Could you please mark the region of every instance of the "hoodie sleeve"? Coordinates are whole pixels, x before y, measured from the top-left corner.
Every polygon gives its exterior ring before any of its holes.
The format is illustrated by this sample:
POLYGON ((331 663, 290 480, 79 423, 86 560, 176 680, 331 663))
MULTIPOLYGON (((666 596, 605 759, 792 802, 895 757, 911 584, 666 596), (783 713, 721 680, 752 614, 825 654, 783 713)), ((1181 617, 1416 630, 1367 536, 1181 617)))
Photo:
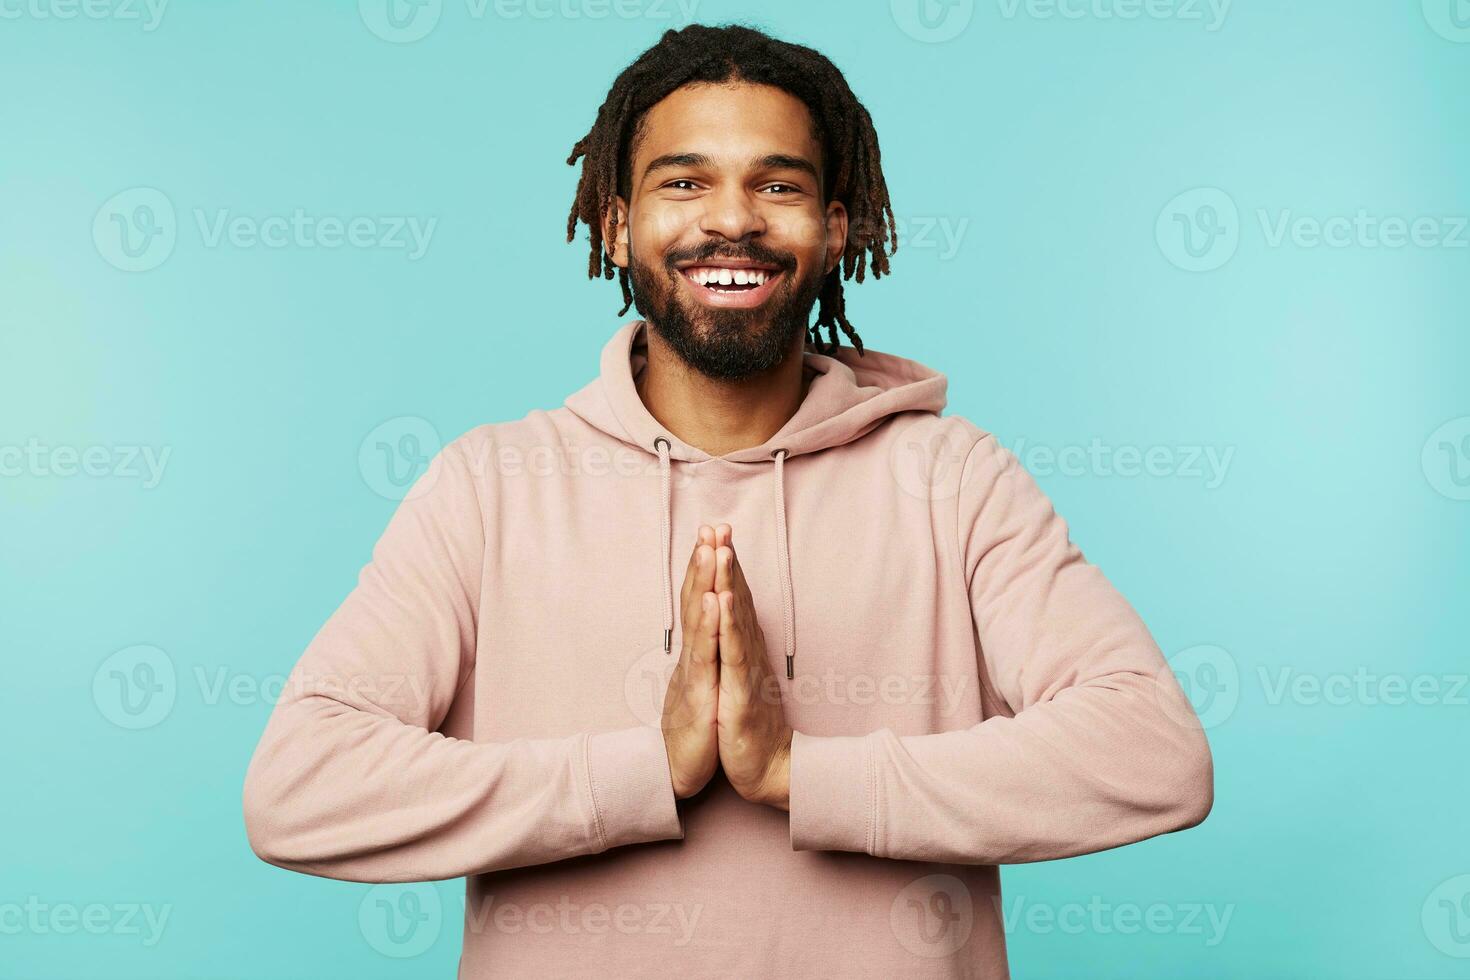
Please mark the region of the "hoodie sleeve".
POLYGON ((790 820, 792 849, 846 850, 895 859, 976 864, 1025 863, 1090 853, 1197 825, 1213 803, 1213 760, 1196 715, 1140 617, 1097 567, 1087 562, 1034 479, 994 437, 984 432, 968 453, 958 499, 959 544, 980 652, 978 669, 1003 710, 969 729, 902 737, 885 728, 859 737, 819 737, 795 733, 791 749, 790 820))
POLYGON ((618 845, 683 837, 661 732, 652 727, 495 743, 448 737, 436 730, 472 676, 485 551, 481 488, 464 445, 465 436, 446 447, 405 497, 378 542, 354 589, 315 636, 287 680, 248 768, 242 798, 249 845, 261 859, 283 868, 331 878, 368 882, 436 880, 601 852, 618 845))

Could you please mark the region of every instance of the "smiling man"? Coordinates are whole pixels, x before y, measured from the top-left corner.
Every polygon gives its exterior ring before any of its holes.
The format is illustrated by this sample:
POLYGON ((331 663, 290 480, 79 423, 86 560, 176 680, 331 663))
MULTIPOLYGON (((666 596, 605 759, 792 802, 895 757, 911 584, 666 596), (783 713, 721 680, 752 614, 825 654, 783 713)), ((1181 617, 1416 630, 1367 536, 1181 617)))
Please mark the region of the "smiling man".
POLYGON ((447 445, 401 504, 353 590, 309 644, 275 709, 246 776, 244 809, 251 847, 273 865, 320 876, 381 883, 468 877, 460 977, 1006 977, 998 865, 1094 852, 1198 824, 1212 806, 1212 757, 1196 717, 1137 612, 1078 549, 1042 491, 993 436, 963 417, 945 416, 946 376, 912 360, 865 348, 846 316, 842 280, 887 273, 894 225, 872 121, 836 68, 818 53, 747 28, 694 26, 667 34, 621 74, 568 163, 584 160, 567 234, 589 228, 591 276, 619 277, 625 303, 640 312, 603 343, 596 377, 558 408, 476 428, 447 445))

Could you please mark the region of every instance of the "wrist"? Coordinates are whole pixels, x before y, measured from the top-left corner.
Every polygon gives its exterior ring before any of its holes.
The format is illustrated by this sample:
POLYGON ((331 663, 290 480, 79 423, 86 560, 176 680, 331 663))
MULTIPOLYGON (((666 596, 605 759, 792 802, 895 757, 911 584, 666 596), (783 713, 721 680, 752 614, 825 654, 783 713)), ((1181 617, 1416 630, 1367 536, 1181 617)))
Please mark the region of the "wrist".
POLYGON ((766 775, 755 801, 785 811, 789 811, 790 781, 790 757, 793 734, 793 730, 787 726, 768 766, 766 775))

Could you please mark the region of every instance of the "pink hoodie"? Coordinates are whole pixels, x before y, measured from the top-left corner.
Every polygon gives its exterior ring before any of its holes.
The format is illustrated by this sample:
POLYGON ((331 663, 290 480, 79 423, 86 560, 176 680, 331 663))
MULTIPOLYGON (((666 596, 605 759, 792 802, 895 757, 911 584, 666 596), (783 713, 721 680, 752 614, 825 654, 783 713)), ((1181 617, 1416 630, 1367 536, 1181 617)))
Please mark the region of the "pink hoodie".
POLYGON ((1195 715, 1139 615, 1075 546, 1044 493, 995 438, 959 416, 944 416, 947 378, 917 362, 876 351, 803 354, 813 380, 799 411, 765 444, 714 458, 665 431, 643 406, 633 383, 646 358, 641 320, 621 326, 602 350, 599 376, 556 409, 474 429, 447 445, 396 511, 355 587, 307 647, 271 717, 245 778, 244 813, 251 847, 268 863, 309 874, 373 883, 468 877, 460 977, 1007 977, 998 865, 1090 853, 1198 824, 1212 807, 1212 758, 1195 715), (682 639, 676 599, 699 523, 730 522, 794 735, 789 813, 743 801, 719 773, 700 795, 676 802, 659 725, 663 694, 682 639))

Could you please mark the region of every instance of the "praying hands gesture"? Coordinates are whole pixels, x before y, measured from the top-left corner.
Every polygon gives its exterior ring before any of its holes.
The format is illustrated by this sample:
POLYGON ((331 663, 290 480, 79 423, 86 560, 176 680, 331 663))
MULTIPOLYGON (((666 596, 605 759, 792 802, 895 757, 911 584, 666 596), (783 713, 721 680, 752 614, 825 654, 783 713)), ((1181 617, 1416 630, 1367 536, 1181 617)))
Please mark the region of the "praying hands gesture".
POLYGON ((752 596, 734 550, 730 525, 721 524, 714 528, 701 524, 680 595, 684 639, 664 703, 662 724, 676 798, 685 798, 699 791, 712 778, 718 762, 735 791, 750 801, 789 810, 789 782, 792 730, 786 723, 778 681, 767 660, 764 637, 756 616, 752 596))

